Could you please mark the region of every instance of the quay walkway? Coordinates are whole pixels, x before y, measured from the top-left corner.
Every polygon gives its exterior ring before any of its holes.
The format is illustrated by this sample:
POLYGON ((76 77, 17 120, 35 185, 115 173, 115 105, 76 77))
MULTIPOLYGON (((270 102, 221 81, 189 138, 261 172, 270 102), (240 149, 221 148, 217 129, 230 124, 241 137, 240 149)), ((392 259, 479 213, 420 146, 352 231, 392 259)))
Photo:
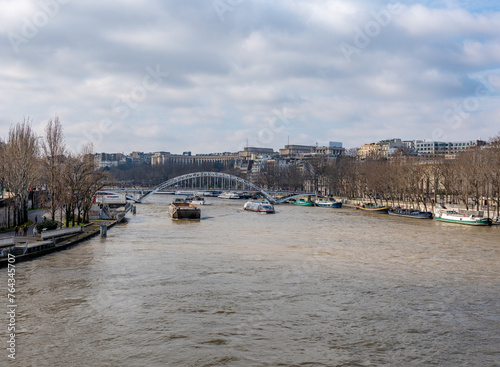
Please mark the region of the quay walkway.
MULTIPOLYGON (((51 239, 43 240, 40 235, 36 236, 31 235, 10 237, 14 243, 7 245, 9 241, 9 237, 3 236, 2 241, 5 242, 3 251, 15 254, 15 263, 33 259, 42 256, 69 248, 75 245, 87 240, 100 234, 101 226, 105 225, 108 229, 114 226, 118 222, 113 220, 97 220, 83 227, 83 231, 77 233, 73 233, 66 236, 55 237, 51 239)), ((4 253, 5 257, 0 258, 0 268, 6 267, 8 263, 6 254, 4 253)))

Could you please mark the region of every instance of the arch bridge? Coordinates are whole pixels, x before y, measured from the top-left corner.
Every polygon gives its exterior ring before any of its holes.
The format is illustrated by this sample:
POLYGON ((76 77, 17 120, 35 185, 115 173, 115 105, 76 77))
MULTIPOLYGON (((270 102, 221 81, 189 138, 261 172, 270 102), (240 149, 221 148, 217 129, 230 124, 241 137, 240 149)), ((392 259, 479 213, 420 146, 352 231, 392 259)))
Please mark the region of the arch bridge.
POLYGON ((139 203, 140 203, 150 196, 168 187, 174 187, 178 190, 208 190, 212 188, 235 191, 254 191, 260 194, 271 203, 275 203, 279 202, 261 188, 250 182, 239 177, 225 173, 213 172, 197 172, 179 176, 164 182, 152 190, 143 195, 138 199, 132 199, 139 203))

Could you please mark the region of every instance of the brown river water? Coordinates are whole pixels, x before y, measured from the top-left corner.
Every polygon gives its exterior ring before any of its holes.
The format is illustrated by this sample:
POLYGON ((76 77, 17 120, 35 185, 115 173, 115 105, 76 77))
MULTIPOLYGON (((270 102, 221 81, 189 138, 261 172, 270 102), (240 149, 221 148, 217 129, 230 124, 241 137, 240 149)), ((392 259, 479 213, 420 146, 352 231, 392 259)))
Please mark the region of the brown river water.
MULTIPOLYGON (((280 205, 273 216, 242 211, 243 200, 206 199, 216 205, 202 207, 202 221, 173 221, 168 216, 167 206, 174 196, 156 195, 137 207, 137 215, 128 214, 128 221, 109 230, 107 239, 96 238, 68 250, 16 265, 17 327, 15 361, 9 361, 5 347, 0 358, 0 366, 454 366, 500 366, 500 226, 484 228, 366 213, 347 208, 337 209, 280 205)), ((4 285, 0 300, 7 311, 7 270, 0 269, 0 280, 4 285)), ((8 337, 6 327, 2 327, 5 343, 8 337)))

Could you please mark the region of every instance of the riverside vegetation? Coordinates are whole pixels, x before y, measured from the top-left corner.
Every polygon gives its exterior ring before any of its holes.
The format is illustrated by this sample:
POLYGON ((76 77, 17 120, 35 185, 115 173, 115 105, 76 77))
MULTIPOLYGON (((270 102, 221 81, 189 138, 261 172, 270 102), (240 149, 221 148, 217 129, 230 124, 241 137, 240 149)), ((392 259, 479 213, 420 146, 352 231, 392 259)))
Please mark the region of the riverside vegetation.
POLYGON ((63 222, 63 212, 67 227, 71 223, 88 222, 88 215, 95 193, 103 187, 107 181, 107 174, 101 170, 96 169, 92 145, 85 145, 80 153, 71 153, 66 147, 61 123, 58 117, 47 122, 44 136, 37 136, 31 126, 31 120, 27 118, 22 122, 11 127, 5 141, 0 141, 1 177, 2 188, 7 196, 7 217, 3 224, 7 227, 20 225, 28 221, 28 205, 31 197, 32 203, 37 196, 38 205, 49 210, 49 216, 52 221, 56 221, 56 212, 60 212, 59 220, 63 222))

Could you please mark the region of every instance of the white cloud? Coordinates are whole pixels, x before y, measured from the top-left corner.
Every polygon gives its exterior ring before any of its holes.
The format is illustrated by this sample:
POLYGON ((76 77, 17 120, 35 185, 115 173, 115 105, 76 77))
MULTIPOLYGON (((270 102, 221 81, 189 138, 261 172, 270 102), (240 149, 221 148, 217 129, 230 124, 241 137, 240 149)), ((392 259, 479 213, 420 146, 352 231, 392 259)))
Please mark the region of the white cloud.
POLYGON ((347 61, 339 45, 343 43, 354 45, 356 32, 365 30, 389 5, 380 1, 302 0, 293 2, 264 0, 242 2, 220 20, 210 1, 165 1, 106 3, 94 1, 68 3, 15 52, 7 36, 8 32, 21 32, 23 20, 41 9, 36 1, 10 2, 0 18, 2 39, 0 43, 0 128, 4 137, 11 124, 31 115, 40 133, 44 122, 58 114, 63 123, 69 144, 76 145, 87 139, 84 133, 98 135, 102 121, 112 121, 114 129, 93 140, 98 151, 165 150, 175 152, 190 150, 196 153, 235 150, 247 143, 265 145, 278 149, 288 142, 310 144, 327 139, 342 141, 348 147, 390 137, 429 139, 437 126, 443 127, 451 139, 473 139, 497 133, 499 105, 495 103, 499 92, 497 70, 500 60, 500 11, 490 5, 483 11, 471 2, 435 3, 429 1, 407 7, 391 16, 347 61), (478 106, 457 129, 451 129, 443 115, 450 109, 456 109, 482 85, 478 75, 488 81, 490 87, 478 106), (142 90, 148 66, 154 69, 158 65, 165 74, 155 86, 142 90), (286 109, 288 118, 285 128, 264 139, 261 135, 280 120, 276 116, 286 109))
POLYGON ((431 36, 440 38, 459 35, 463 36, 478 35, 498 37, 498 32, 494 31, 500 26, 500 14, 482 14, 472 13, 464 9, 438 9, 428 8, 421 4, 412 6, 404 11, 401 15, 395 18, 397 25, 409 32, 411 35, 422 36, 431 36))

